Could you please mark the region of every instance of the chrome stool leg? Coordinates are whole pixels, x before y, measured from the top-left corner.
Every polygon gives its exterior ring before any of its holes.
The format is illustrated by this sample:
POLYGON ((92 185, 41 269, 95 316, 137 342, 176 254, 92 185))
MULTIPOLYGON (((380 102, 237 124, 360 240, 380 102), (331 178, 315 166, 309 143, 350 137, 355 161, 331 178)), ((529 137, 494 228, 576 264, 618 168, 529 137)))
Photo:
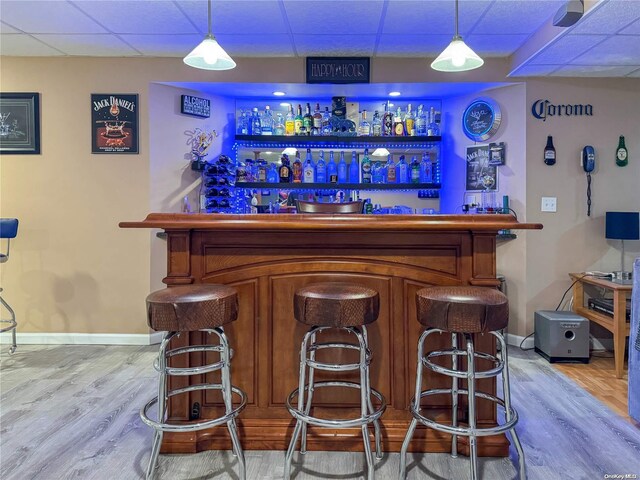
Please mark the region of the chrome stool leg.
MULTIPOLYGON (((314 370, 313 366, 309 365, 309 378, 307 390, 307 399, 306 406, 304 411, 307 416, 310 414, 314 390, 314 370)), ((307 423, 303 422, 302 426, 301 441, 300 454, 302 455, 306 454, 307 450, 306 446, 307 442, 307 423)), ((314 332, 311 336, 311 345, 312 349, 309 355, 311 361, 315 361, 315 349, 316 335, 314 332)), ((306 363, 306 351, 304 362, 306 363)))
POLYGON ((467 354, 467 381, 468 403, 468 423, 470 432, 469 436, 470 458, 470 472, 472 480, 478 480, 477 442, 477 438, 474 432, 476 428, 476 413, 475 402, 476 398, 475 379, 475 360, 473 339, 470 334, 465 334, 467 354))
MULTIPOLYGON (((505 409, 505 418, 506 422, 510 422, 512 419, 512 414, 510 394, 510 381, 508 365, 507 345, 501 332, 498 336, 497 332, 495 335, 499 342, 501 347, 500 358, 504 365, 502 373, 503 392, 505 409)), ((519 465, 519 476, 520 480, 527 480, 524 452, 514 424, 514 426, 509 430, 518 455, 519 465)))
MULTIPOLYGON (((452 380, 452 427, 458 427, 458 377, 453 375, 452 380)), ((454 459, 458 456, 457 451, 457 435, 452 435, 451 455, 454 459)), ((458 348, 457 333, 451 333, 452 343, 452 348, 457 351, 458 348)), ((452 356, 452 370, 457 371, 458 369, 458 356, 454 353, 452 356)))
MULTIPOLYGON (((376 455, 376 459, 379 460, 383 458, 382 452, 381 437, 381 432, 380 427, 379 420, 374 420, 373 424, 374 426, 375 439, 376 455)), ((369 366, 367 362, 366 366, 367 370, 366 379, 366 386, 367 398, 369 413, 372 414, 375 412, 372 402, 371 397, 371 391, 369 371, 369 366)), ((368 334, 366 326, 362 326, 361 328, 365 343, 367 351, 369 351, 368 334)))
MULTIPOLYGON (((360 347, 360 358, 359 362, 360 374, 361 413, 363 419, 369 414, 369 406, 371 403, 368 381, 369 372, 368 369, 367 354, 368 346, 364 334, 355 327, 353 327, 353 331, 358 339, 360 347)), ((374 462, 370 442, 368 428, 368 423, 364 423, 361 427, 362 431, 365 455, 367 466, 367 476, 368 480, 374 480, 375 470, 374 462)), ((376 435, 376 451, 379 447, 378 440, 378 435, 376 435)), ((363 326, 362 329, 367 328, 363 326)))
MULTIPOLYGON (((9 349, 9 353, 12 354, 17 350, 16 336, 16 332, 17 326, 16 317, 15 313, 8 303, 0 295, 0 303, 7 309, 10 314, 10 320, 1 320, 0 324, 8 323, 10 325, 8 327, 0 328, 0 333, 5 332, 11 330, 12 334, 12 345, 9 349)), ((2 292, 2 288, 0 288, 0 292, 2 292)))

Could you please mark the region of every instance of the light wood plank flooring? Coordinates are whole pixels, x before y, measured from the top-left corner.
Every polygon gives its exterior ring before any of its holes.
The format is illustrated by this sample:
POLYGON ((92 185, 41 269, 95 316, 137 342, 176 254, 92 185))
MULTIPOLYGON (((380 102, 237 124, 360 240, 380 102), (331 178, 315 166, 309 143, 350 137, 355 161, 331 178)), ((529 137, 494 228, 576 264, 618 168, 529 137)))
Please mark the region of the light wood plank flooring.
MULTIPOLYGON (((60 479, 130 480, 143 478, 153 433, 139 420, 138 410, 156 388, 156 375, 151 366, 157 347, 97 346, 20 346, 17 355, 9 356, 4 347, 0 359, 0 476, 3 480, 60 479)), ((530 479, 602 479, 607 474, 640 474, 640 430, 617 415, 534 353, 510 349, 513 401, 520 414, 521 422, 518 427, 525 451, 530 479)), ((158 478, 175 480, 236 479, 236 462, 229 452, 204 452, 196 455, 161 456, 158 478)), ((363 479, 363 458, 361 453, 310 452, 304 456, 295 455, 294 479, 363 479)), ((412 454, 408 460, 410 479, 432 478, 439 480, 468 478, 468 461, 464 456, 454 460, 445 454, 412 454)), ((282 479, 284 452, 246 451, 248 480, 282 479)), ((484 479, 496 480, 517 478, 513 450, 511 459, 481 459, 480 470, 484 479)), ((398 454, 387 454, 376 466, 376 479, 397 479, 398 454)))

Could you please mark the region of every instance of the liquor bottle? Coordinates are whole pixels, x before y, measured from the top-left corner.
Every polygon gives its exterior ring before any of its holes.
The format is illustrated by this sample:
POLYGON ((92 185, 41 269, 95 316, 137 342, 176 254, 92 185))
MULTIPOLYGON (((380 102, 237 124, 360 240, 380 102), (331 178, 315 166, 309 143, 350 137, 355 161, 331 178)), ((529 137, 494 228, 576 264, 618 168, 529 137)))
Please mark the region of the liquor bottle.
POLYGON ((386 183, 392 184, 397 183, 396 170, 396 166, 393 160, 393 155, 389 153, 388 157, 387 162, 385 166, 386 174, 386 183))
POLYGON ((361 163, 362 175, 362 183, 372 183, 371 161, 369 157, 368 150, 369 149, 365 148, 363 158, 361 163))
POLYGON ((329 162, 328 160, 327 167, 327 177, 329 182, 332 183, 337 183, 338 181, 337 167, 334 158, 334 152, 330 150, 329 162))
POLYGON ((288 136, 293 136, 295 133, 295 127, 293 110, 293 106, 289 104, 288 114, 287 112, 285 123, 285 135, 288 136))
POLYGON ((348 168, 346 162, 345 163, 344 151, 341 151, 340 158, 340 160, 337 167, 338 181, 340 183, 346 183, 347 181, 347 172, 348 168))
POLYGON ((279 180, 278 171, 275 164, 271 163, 267 171, 267 182, 270 183, 278 183, 279 180))
POLYGON ((393 135, 393 112, 389 111, 389 103, 388 101, 383 104, 384 110, 382 121, 382 135, 387 136, 393 135))
POLYGON ((420 164, 420 183, 430 183, 433 181, 432 164, 429 156, 426 151, 422 156, 422 160, 420 164))
POLYGON ((381 136, 382 134, 382 124, 379 113, 377 110, 374 113, 371 127, 373 136, 381 136))
POLYGON ((300 159, 300 153, 298 150, 296 153, 296 157, 292 165, 292 175, 293 183, 301 183, 302 181, 302 174, 303 176, 302 167, 302 163, 300 159))
POLYGON ((625 141, 624 136, 619 136, 619 143, 616 152, 616 164, 621 167, 627 166, 628 162, 628 153, 627 149, 625 145, 625 141))
POLYGON ((367 120, 367 115, 366 110, 362 110, 362 118, 358 127, 358 135, 361 136, 369 136, 371 133, 371 126, 369 122, 367 120))
POLYGON ((265 109, 261 123, 261 135, 273 135, 273 129, 274 121, 270 110, 270 106, 266 104, 265 109))
POLYGON ((381 184, 386 183, 386 179, 385 170, 384 166, 379 162, 372 162, 372 183, 377 184, 381 184))
POLYGON ((322 120, 323 116, 321 112, 320 113, 320 108, 319 103, 316 103, 315 112, 314 110, 313 117, 313 123, 311 135, 321 135, 322 133, 322 120))
POLYGON ((283 154, 281 158, 281 165, 278 170, 279 182, 282 183, 291 183, 291 173, 290 162, 287 154, 283 154))
POLYGON ((294 118, 294 134, 296 135, 300 135, 303 124, 303 120, 301 106, 302 105, 298 104, 297 109, 297 113, 295 117, 294 118))
POLYGON ((439 136, 440 134, 440 129, 438 124, 436 121, 436 113, 434 107, 430 107, 429 118, 429 123, 427 126, 427 135, 432 136, 439 136))
POLYGON ((241 110, 241 113, 240 118, 238 124, 238 134, 244 135, 248 135, 248 122, 246 112, 245 110, 241 110))
POLYGON ((414 155, 410 164, 410 182, 413 183, 420 183, 420 164, 418 161, 416 156, 414 155))
POLYGON ((359 173, 360 171, 356 151, 352 151, 352 157, 351 162, 349 166, 349 183, 359 183, 359 173))
POLYGON ((401 155, 398 162, 396 166, 396 177, 397 183, 408 183, 408 166, 405 160, 405 156, 401 155))
POLYGON ((273 132, 274 135, 281 136, 285 135, 285 127, 282 113, 277 113, 276 115, 276 119, 274 127, 273 132))
POLYGON ((306 107, 305 114, 303 118, 303 122, 302 129, 304 130, 303 134, 306 135, 311 135, 311 131, 313 126, 313 117, 311 114, 310 104, 308 103, 307 102, 306 107))
POLYGON ((417 113, 415 121, 416 135, 421 136, 427 136, 427 126, 426 115, 423 109, 424 108, 422 104, 419 104, 417 113))
POLYGON ((310 148, 307 148, 306 158, 305 163, 303 169, 303 183, 314 183, 316 178, 315 177, 315 167, 313 163, 312 156, 310 148))
POLYGON ((328 107, 325 107, 325 111, 322 115, 322 135, 331 135, 332 132, 331 129, 330 121, 331 115, 328 109, 328 107))
POLYGON ((319 183, 327 183, 327 171, 326 164, 324 158, 324 151, 321 150, 319 154, 319 159, 316 166, 316 181, 319 183))
POLYGON ((405 134, 404 123, 402 118, 401 109, 402 108, 398 107, 397 112, 394 118, 393 125, 393 134, 396 136, 404 136, 405 134))
POLYGON ((556 162, 556 152, 555 148, 553 144, 552 136, 547 136, 547 142, 546 146, 544 150, 544 163, 547 165, 554 165, 556 162))
POLYGON ((219 190, 218 189, 214 187, 215 188, 208 188, 205 192, 205 197, 214 197, 218 196, 219 192, 219 190))
POLYGON ((412 111, 412 105, 408 103, 407 112, 404 119, 406 135, 412 136, 416 136, 415 125, 415 118, 412 111))
POLYGON ((217 199, 212 199, 208 200, 205 206, 205 208, 209 209, 218 207, 218 203, 217 199))
POLYGON ((252 113, 251 130, 251 135, 261 135, 262 131, 261 130, 261 121, 257 107, 252 108, 253 115, 252 113))

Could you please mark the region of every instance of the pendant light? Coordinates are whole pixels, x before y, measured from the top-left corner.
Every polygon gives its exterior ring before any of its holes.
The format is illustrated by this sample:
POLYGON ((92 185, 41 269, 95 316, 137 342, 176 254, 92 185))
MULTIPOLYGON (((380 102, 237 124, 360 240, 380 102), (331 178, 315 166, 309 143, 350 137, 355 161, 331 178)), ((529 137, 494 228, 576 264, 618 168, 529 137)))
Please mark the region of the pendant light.
POLYGON ((227 70, 235 68, 236 64, 233 60, 219 44, 212 33, 211 22, 211 0, 208 0, 208 32, 204 40, 197 46, 183 59, 184 63, 192 67, 207 70, 227 70))
POLYGON ((458 32, 458 0, 455 0, 455 34, 451 42, 443 52, 431 63, 431 67, 435 70, 446 72, 455 72, 466 71, 481 67, 485 63, 472 49, 465 44, 458 32))

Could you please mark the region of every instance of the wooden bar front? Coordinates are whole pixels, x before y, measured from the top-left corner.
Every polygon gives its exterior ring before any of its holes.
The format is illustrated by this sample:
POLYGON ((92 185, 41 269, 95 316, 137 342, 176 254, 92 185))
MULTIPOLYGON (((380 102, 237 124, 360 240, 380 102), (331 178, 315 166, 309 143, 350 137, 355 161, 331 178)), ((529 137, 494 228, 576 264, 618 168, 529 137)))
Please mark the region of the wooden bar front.
MULTIPOLYGON (((422 329, 416 319, 415 292, 428 285, 475 285, 496 287, 496 235, 499 229, 538 229, 540 224, 520 224, 511 215, 384 215, 256 215, 151 214, 142 222, 121 222, 123 228, 161 228, 167 232, 167 277, 163 280, 168 286, 196 283, 225 283, 238 289, 241 312, 237 321, 225 328, 234 351, 232 381, 248 394, 248 405, 238 420, 244 449, 286 450, 295 423, 284 406, 286 397, 297 387, 300 343, 307 326, 298 324, 293 316, 293 293, 300 287, 318 281, 342 281, 363 284, 379 291, 381 309, 378 321, 368 328, 372 353, 371 384, 386 397, 388 407, 382 418, 384 451, 399 451, 411 417, 407 409, 414 390, 418 338, 422 329)), ((164 435, 162 452, 173 453, 232 448, 225 428, 197 432, 164 435)), ((358 392, 331 391, 317 391, 314 397, 315 416, 359 417, 358 392)), ((312 450, 363 450, 361 431, 309 428, 308 448, 312 450)), ((212 418, 221 414, 221 400, 217 392, 197 393, 170 401, 170 415, 173 420, 188 420, 195 402, 201 404, 201 418, 212 418)), ((418 426, 410 451, 450 452, 450 436, 418 426)), ((505 436, 479 438, 479 455, 504 457, 509 451, 505 436)), ((424 403, 434 417, 450 419, 450 398, 436 395, 424 403)), ((496 408, 486 400, 478 399, 478 426, 496 423, 496 408)), ((491 335, 478 335, 476 349, 493 352, 495 348, 491 335)), ((425 384, 446 388, 451 381, 426 371, 425 384)), ((176 366, 196 365, 203 360, 200 353, 176 359, 176 366)), ((180 337, 175 345, 205 341, 198 332, 180 337)), ((479 390, 495 393, 495 378, 477 381, 479 390)), ((449 338, 442 336, 427 347, 448 346, 449 338)), ((189 380, 173 377, 171 385, 175 388, 189 380)), ((465 454, 467 441, 459 437, 459 450, 465 454)), ((461 401, 459 418, 465 421, 465 403, 461 401)), ((343 372, 340 378, 357 378, 343 372)), ((350 360, 346 353, 341 361, 350 360)), ((478 361, 478 368, 487 368, 478 361)))

